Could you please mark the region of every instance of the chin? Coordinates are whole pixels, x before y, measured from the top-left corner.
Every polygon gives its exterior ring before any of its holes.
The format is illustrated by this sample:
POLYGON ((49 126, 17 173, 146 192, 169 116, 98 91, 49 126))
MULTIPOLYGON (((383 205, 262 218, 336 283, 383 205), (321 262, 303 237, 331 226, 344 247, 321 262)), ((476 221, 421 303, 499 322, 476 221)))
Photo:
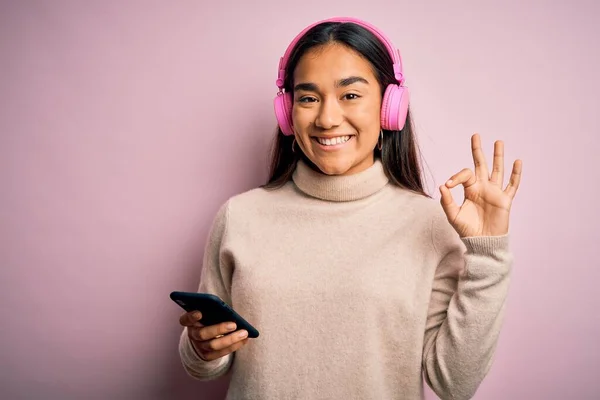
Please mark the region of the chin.
POLYGON ((338 175, 344 175, 348 173, 353 167, 353 163, 349 160, 318 160, 314 163, 324 174, 333 176, 338 175))

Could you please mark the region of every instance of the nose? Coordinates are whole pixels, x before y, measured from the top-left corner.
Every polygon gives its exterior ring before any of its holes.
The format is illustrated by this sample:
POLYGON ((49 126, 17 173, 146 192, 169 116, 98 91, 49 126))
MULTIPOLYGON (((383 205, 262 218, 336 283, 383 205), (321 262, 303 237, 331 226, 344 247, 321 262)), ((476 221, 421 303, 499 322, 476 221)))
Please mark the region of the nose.
POLYGON ((322 129, 326 130, 338 126, 342 123, 343 119, 343 110, 339 103, 335 97, 330 97, 325 99, 321 102, 321 106, 315 122, 316 126, 322 129))

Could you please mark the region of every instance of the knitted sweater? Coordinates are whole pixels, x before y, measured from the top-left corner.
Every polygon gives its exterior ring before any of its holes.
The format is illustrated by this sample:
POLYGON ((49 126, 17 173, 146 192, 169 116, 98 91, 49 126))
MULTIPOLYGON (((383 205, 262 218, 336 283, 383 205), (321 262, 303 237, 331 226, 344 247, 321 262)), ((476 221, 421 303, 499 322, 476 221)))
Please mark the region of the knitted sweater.
POLYGON ((208 362, 201 360, 193 349, 184 328, 180 339, 179 351, 183 366, 189 375, 200 380, 211 380, 232 373, 226 399, 286 400, 297 399, 422 399, 424 381, 443 399, 470 399, 490 369, 502 323, 512 260, 508 247, 508 236, 460 238, 448 222, 439 202, 390 184, 380 161, 368 169, 352 176, 326 176, 299 162, 291 181, 278 190, 255 189, 232 197, 221 207, 214 220, 205 252, 199 290, 219 296, 259 330, 261 335, 233 354, 208 362))

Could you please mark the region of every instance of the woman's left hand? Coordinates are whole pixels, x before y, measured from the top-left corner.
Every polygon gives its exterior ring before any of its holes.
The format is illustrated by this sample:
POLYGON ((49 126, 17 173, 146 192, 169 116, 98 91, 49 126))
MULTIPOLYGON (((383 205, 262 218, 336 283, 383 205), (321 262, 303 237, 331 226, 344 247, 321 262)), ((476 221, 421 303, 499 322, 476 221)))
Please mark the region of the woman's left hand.
POLYGON ((508 233, 510 209, 520 183, 522 168, 522 160, 516 160, 513 165, 512 172, 508 186, 503 191, 504 171, 504 146, 502 141, 496 141, 494 147, 493 169, 490 177, 482 148, 479 134, 474 134, 471 139, 473 159, 475 166, 475 173, 470 169, 464 169, 451 177, 449 181, 440 187, 441 197, 441 204, 450 223, 461 237, 484 236, 500 236, 508 233), (454 201, 450 189, 462 184, 464 188, 464 203, 459 207, 454 201))

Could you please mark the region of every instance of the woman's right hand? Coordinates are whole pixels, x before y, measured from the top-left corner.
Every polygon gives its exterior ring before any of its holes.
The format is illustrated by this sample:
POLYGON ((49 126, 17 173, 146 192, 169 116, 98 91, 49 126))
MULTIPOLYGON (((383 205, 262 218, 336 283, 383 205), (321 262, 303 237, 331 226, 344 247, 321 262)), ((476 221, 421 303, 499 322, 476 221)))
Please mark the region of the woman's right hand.
POLYGON ((214 325, 204 326, 198 321, 202 318, 202 314, 198 311, 193 311, 182 314, 180 318, 180 324, 187 328, 188 335, 191 342, 199 357, 205 361, 211 361, 225 356, 238 350, 248 343, 248 332, 245 330, 236 331, 236 324, 233 322, 226 322, 214 325))

